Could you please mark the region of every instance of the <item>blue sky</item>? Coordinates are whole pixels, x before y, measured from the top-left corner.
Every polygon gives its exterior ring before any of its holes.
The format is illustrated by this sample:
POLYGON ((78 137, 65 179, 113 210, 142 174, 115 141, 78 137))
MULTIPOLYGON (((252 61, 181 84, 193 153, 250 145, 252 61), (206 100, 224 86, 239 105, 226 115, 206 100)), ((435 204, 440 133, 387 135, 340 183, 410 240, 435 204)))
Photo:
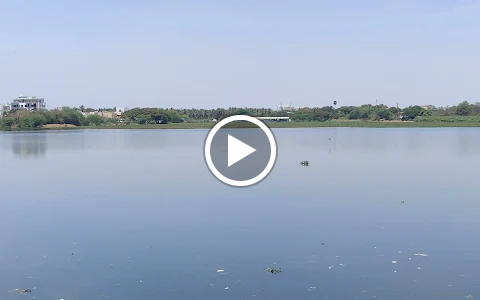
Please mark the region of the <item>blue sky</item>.
POLYGON ((413 104, 453 105, 464 100, 472 102, 480 101, 480 85, 478 81, 480 71, 480 2, 470 0, 422 0, 384 1, 376 0, 354 1, 291 0, 195 1, 109 1, 68 1, 0 0, 0 102, 8 102, 20 94, 46 97, 48 107, 58 105, 100 107, 124 106, 131 107, 143 106, 201 108, 240 106, 273 108, 284 102, 299 106, 328 106, 335 100, 341 105, 355 105, 378 102, 393 106, 398 102, 401 107, 413 104))

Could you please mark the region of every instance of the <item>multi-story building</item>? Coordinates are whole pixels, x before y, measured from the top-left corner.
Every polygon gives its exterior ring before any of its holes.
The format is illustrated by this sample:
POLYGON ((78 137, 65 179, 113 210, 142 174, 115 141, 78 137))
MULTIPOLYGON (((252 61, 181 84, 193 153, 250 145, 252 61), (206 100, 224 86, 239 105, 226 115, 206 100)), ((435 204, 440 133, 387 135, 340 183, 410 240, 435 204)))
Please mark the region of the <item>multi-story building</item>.
POLYGON ((34 97, 29 97, 21 95, 17 98, 12 101, 11 105, 12 109, 17 110, 45 110, 46 106, 45 103, 44 98, 40 98, 33 96, 34 97))
POLYGON ((5 105, 0 104, 0 118, 6 113, 10 111, 12 108, 10 104, 3 104, 5 105))

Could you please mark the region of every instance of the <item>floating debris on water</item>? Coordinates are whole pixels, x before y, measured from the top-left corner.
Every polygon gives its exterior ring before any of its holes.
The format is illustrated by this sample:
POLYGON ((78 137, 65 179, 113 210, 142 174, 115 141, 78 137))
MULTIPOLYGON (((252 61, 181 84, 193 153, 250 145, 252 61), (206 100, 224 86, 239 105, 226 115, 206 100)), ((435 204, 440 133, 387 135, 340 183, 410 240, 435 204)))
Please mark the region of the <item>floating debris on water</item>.
POLYGON ((227 290, 230 288, 228 287, 223 288, 226 290, 227 290))
POLYGON ((309 287, 308 291, 314 290, 317 288, 313 286, 314 287, 309 287))
POLYGON ((397 262, 398 261, 392 260, 392 264, 396 264, 397 262))
POLYGON ((331 269, 334 267, 332 266, 327 267, 330 269, 331 269))
POLYGON ((464 297, 467 299, 473 299, 475 298, 471 295, 468 295, 464 297))
POLYGON ((217 271, 215 272, 220 273, 225 272, 225 270, 221 269, 217 269, 217 271))
POLYGON ((273 274, 277 274, 281 272, 281 268, 267 268, 264 270, 273 274))
POLYGON ((420 253, 419 254, 418 252, 413 255, 417 256, 428 257, 428 254, 420 253))
POLYGON ((32 290, 34 290, 37 288, 35 287, 31 289, 22 289, 18 288, 10 291, 8 292, 12 292, 20 294, 25 295, 32 292, 32 290))
POLYGON ((306 161, 302 161, 299 163, 303 166, 309 166, 309 161, 305 160, 306 161))
POLYGON ((326 242, 323 242, 320 244, 325 246, 329 244, 326 242))
POLYGON ((341 266, 346 266, 344 264, 340 263, 340 264, 337 265, 341 266))

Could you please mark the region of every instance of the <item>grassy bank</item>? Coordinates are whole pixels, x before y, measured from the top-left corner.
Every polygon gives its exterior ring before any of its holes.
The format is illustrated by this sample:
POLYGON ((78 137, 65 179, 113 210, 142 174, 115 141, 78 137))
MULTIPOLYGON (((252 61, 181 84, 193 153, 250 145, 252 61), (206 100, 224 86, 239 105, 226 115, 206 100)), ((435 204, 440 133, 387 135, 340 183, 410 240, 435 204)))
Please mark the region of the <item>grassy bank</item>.
MULTIPOLYGON (((371 121, 327 121, 323 122, 270 122, 266 124, 271 128, 308 128, 331 127, 373 128, 421 128, 444 127, 480 127, 480 122, 444 122, 438 121, 434 122, 430 121, 426 122, 393 122, 371 121)), ((153 124, 139 125, 135 124, 129 125, 111 125, 89 126, 66 127, 52 128, 44 128, 44 130, 64 130, 87 129, 172 129, 210 129, 216 124, 212 123, 171 123, 169 124, 153 124)), ((243 127, 252 127, 247 123, 231 123, 230 127, 234 127, 238 128, 243 127)))

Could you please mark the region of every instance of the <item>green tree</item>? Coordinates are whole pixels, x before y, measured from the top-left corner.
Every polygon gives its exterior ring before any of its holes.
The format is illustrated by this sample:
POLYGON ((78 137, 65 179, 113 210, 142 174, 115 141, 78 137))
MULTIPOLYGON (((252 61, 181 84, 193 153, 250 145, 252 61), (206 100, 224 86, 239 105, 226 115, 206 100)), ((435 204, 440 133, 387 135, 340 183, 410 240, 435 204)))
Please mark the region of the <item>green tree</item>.
POLYGON ((138 124, 147 124, 152 123, 153 119, 151 115, 147 115, 143 114, 144 115, 138 115, 135 119, 138 124))
POLYGON ((400 109, 396 107, 392 107, 388 108, 388 111, 392 112, 390 113, 392 114, 396 114, 402 111, 400 110, 402 109, 400 109))
POLYGON ((467 101, 463 101, 457 106, 456 111, 456 115, 462 116, 466 116, 470 114, 471 110, 472 110, 469 103, 467 101))
POLYGON ((403 119, 406 120, 412 120, 416 118, 414 117, 421 116, 422 116, 425 110, 421 107, 416 105, 417 106, 410 106, 404 109, 403 112, 403 119))
POLYGON ((86 118, 86 123, 89 125, 95 125, 97 126, 103 124, 105 122, 103 117, 102 117, 98 115, 92 114, 93 115, 88 115, 86 118))
POLYGON ((2 129, 7 129, 7 130, 12 128, 12 127, 15 123, 15 118, 11 116, 4 116, 4 117, 0 119, 0 124, 2 129))
POLYGON ((323 110, 321 110, 312 114, 311 120, 314 121, 319 121, 324 122, 329 120, 332 119, 333 115, 331 112, 323 110))
POLYGON ((348 118, 351 120, 355 120, 360 119, 361 115, 360 113, 360 109, 359 108, 355 108, 353 109, 352 109, 348 115, 348 118))
POLYGON ((380 109, 382 110, 377 111, 377 116, 381 119, 390 120, 392 116, 392 112, 390 110, 386 109, 380 109))
POLYGON ((239 115, 248 115, 249 113, 249 111, 247 109, 241 108, 237 110, 236 114, 239 115))

